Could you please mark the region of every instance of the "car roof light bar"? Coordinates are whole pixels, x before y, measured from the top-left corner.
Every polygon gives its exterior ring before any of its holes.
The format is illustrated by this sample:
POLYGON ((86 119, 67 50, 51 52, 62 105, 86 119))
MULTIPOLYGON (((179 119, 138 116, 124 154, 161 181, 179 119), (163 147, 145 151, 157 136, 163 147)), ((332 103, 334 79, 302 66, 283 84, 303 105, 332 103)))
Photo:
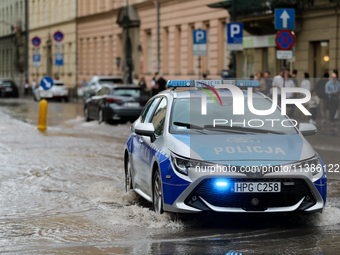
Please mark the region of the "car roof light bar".
POLYGON ((246 88, 251 87, 256 88, 260 88, 260 84, 259 81, 255 80, 169 80, 167 84, 168 88, 188 87, 189 88, 191 87, 202 88, 206 87, 207 88, 211 87, 216 88, 226 88, 225 84, 226 85, 234 85, 241 88, 246 88))

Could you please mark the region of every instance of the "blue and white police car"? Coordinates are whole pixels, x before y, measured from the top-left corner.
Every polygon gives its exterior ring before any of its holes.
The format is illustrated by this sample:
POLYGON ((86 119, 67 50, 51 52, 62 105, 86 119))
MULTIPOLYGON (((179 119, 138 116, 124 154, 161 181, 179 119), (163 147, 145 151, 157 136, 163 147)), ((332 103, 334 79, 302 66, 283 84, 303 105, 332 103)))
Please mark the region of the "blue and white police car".
POLYGON ((170 89, 160 93, 149 100, 138 119, 131 125, 131 134, 126 144, 124 154, 125 176, 125 186, 127 191, 131 189, 153 204, 154 210, 160 214, 164 211, 183 213, 196 213, 205 211, 254 213, 281 212, 321 212, 326 201, 327 179, 323 161, 303 136, 314 134, 317 130, 314 125, 307 123, 298 123, 284 115, 276 104, 276 99, 272 100, 252 87, 259 87, 258 81, 196 80, 172 80, 167 82, 170 89))

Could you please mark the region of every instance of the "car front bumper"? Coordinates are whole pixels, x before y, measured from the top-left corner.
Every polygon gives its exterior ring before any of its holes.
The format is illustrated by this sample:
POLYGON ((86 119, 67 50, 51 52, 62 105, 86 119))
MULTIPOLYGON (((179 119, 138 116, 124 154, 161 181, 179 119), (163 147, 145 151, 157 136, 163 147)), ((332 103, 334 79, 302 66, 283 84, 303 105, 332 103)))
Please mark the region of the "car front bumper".
MULTIPOLYGON (((295 211, 306 212, 315 212, 322 211, 324 204, 324 200, 313 182, 306 175, 287 175, 283 177, 282 175, 268 174, 267 176, 259 178, 254 178, 229 176, 204 176, 197 179, 189 185, 183 191, 172 204, 164 204, 164 210, 167 211, 182 213, 194 213, 206 211, 222 212, 231 213, 235 212, 240 213, 248 213, 291 212, 295 211), (217 178, 227 180, 229 186, 233 186, 233 182, 281 182, 281 192, 277 193, 234 193, 229 189, 222 191, 216 190, 213 184, 217 178), (258 199, 259 203, 255 207, 252 203, 252 199, 258 199)), ((171 189, 180 189, 184 187, 176 186, 171 186, 171 189)), ((170 189, 165 192, 169 193, 170 189)))

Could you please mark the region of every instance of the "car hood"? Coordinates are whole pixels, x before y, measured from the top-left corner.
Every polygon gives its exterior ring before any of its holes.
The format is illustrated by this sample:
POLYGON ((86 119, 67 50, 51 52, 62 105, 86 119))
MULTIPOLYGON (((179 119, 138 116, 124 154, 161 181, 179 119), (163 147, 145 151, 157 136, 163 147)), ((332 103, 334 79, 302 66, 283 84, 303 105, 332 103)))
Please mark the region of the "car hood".
POLYGON ((193 159, 201 160, 216 163, 224 163, 232 161, 236 165, 244 165, 244 161, 251 162, 258 165, 263 163, 274 164, 283 164, 289 162, 294 162, 314 156, 315 152, 306 140, 300 134, 283 135, 269 134, 247 135, 197 135, 174 134, 169 136, 168 145, 169 150, 181 156, 193 159))

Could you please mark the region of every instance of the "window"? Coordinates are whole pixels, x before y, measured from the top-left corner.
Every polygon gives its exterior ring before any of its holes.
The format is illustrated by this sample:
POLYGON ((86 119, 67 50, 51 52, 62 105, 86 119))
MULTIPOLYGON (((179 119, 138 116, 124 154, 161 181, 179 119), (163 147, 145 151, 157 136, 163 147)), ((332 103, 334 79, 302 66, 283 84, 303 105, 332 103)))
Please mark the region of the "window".
POLYGON ((149 101, 146 106, 145 106, 141 115, 141 122, 144 123, 148 123, 153 112, 155 108, 158 104, 161 98, 159 97, 153 100, 154 101, 149 101))
POLYGON ((162 100, 159 104, 152 118, 151 122, 154 126, 155 130, 155 134, 158 135, 158 136, 163 134, 165 118, 167 105, 167 100, 164 96, 162 100))

